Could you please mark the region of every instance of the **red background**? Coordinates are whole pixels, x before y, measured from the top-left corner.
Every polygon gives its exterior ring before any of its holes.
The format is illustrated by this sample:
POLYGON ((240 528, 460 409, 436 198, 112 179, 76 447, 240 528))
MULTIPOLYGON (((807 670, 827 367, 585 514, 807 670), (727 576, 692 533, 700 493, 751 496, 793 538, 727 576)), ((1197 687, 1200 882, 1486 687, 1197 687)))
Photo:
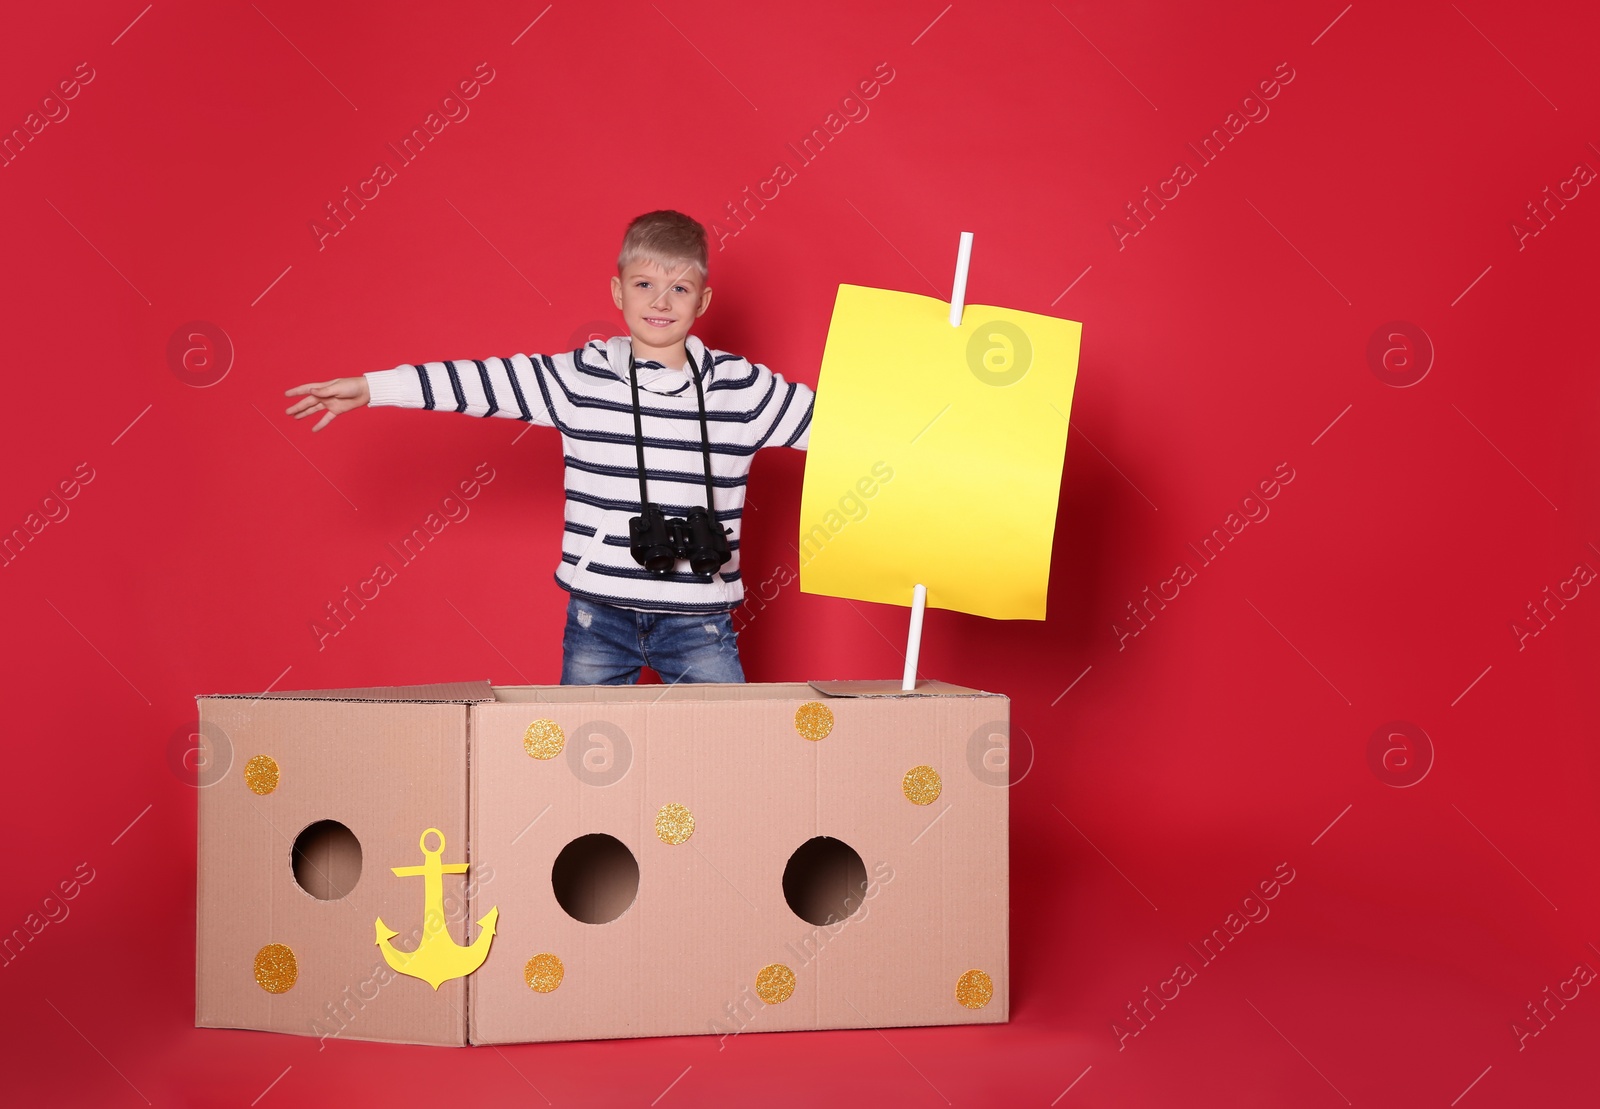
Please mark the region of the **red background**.
MULTIPOLYGON (((1580 991, 1536 1036, 1524 1009, 1583 965, 1600 970, 1594 672, 1600 603, 1588 588, 1520 641, 1512 621, 1582 564, 1598 568, 1591 338, 1599 198, 1593 185, 1520 243, 1511 222, 1579 165, 1599 166, 1593 5, 362 4, 11 5, 1 17, 0 124, 12 128, 86 61, 94 69, 69 114, 1 172, 9 374, 0 526, 15 528, 82 462, 95 475, 0 572, 10 658, 0 928, 21 926, 80 862, 95 877, 0 975, 4 1082, 17 1104, 419 1104, 425 1097, 550 1104, 1593 1105, 1600 982, 1580 991), (283 389, 301 382, 441 358, 569 349, 591 324, 615 325, 607 289, 626 220, 657 206, 711 221, 782 158, 798 175, 713 256, 706 341, 813 384, 840 282, 947 296, 958 231, 976 235, 968 301, 1054 314, 1084 322, 1084 340, 1044 623, 929 613, 921 672, 1011 694, 1018 765, 1012 794, 1013 1019, 1009 1026, 711 1037, 444 1051, 192 1028, 195 791, 172 766, 200 693, 487 679, 555 682, 564 596, 550 578, 559 553, 560 443, 508 421, 360 411, 316 435, 283 415, 283 389), (495 70, 469 115, 319 249, 309 224, 482 61, 495 70), (459 482, 486 461, 497 474, 470 511, 322 650, 310 625, 459 482), (886 61, 895 75, 820 158, 799 167, 786 145, 886 61), (220 328, 235 349, 231 369, 205 388, 181 381, 167 354, 169 338, 191 320, 220 328), (1221 525, 1280 463, 1295 471, 1267 516, 1210 566, 1186 547, 1221 525), (1408 388, 1381 380, 1367 354, 1391 320, 1415 327, 1435 352, 1426 376, 1408 388), (1283 862, 1296 876, 1211 966, 1190 948, 1283 862), (1259 82, 1287 62, 1294 78, 1212 165, 1185 146, 1222 124, 1259 82), (1198 177, 1120 248, 1110 222, 1181 159, 1198 177), (1134 638, 1125 608, 1184 560, 1198 577, 1134 638), (1434 754, 1369 764, 1369 738, 1391 720, 1425 732, 1434 754), (1199 971, 1138 1034, 1125 1014, 1184 960, 1199 971)), ((786 590, 748 626, 744 660, 753 681, 899 674, 906 612, 786 590)), ((804 456, 774 451, 756 464, 746 553, 748 581, 790 560, 804 456)), ((951 506, 956 526, 982 528, 982 506, 951 506)))

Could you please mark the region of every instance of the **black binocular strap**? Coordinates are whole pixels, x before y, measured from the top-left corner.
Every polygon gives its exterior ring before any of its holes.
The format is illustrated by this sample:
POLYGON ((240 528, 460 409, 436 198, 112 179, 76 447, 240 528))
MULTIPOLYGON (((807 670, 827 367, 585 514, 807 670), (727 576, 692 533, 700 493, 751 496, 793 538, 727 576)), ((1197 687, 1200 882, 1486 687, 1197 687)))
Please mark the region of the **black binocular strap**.
POLYGON ((715 512, 713 493, 713 486, 706 407, 702 387, 701 371, 699 366, 695 366, 692 374, 696 391, 701 433, 708 515, 713 525, 720 528, 715 512))
MULTIPOLYGON (((649 502, 648 497, 642 430, 642 421, 635 361, 630 345, 630 360, 629 373, 635 429, 635 440, 641 499, 641 512, 645 511, 649 502)), ((700 426, 708 514, 712 522, 716 522, 713 493, 713 481, 710 456, 707 417, 702 386, 700 369, 697 365, 692 374, 696 392, 700 426)))
POLYGON ((635 362, 630 346, 630 358, 629 375, 632 397, 633 416, 635 427, 635 440, 640 491, 640 513, 647 513, 648 497, 646 478, 646 471, 642 432, 642 422, 635 362))

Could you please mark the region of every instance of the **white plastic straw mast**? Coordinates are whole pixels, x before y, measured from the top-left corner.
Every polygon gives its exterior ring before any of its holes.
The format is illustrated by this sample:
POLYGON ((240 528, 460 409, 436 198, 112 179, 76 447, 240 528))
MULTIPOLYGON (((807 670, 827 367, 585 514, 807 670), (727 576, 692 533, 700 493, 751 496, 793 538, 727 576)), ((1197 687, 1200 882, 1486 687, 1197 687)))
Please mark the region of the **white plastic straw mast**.
POLYGON ((962 319, 973 237, 972 232, 962 232, 960 236, 957 261, 952 293, 950 313, 950 322, 953 327, 959 327, 962 319))
POLYGON ((902 686, 903 691, 915 690, 916 674, 920 650, 920 643, 927 593, 925 585, 918 584, 914 586, 906 658, 902 686))
MULTIPOLYGON (((902 689, 909 692, 915 688, 917 667, 920 651, 920 643, 926 600, 926 588, 922 583, 914 586, 902 689)), ((960 235, 949 317, 951 327, 959 327, 962 320, 973 239, 973 233, 963 231, 960 235)))

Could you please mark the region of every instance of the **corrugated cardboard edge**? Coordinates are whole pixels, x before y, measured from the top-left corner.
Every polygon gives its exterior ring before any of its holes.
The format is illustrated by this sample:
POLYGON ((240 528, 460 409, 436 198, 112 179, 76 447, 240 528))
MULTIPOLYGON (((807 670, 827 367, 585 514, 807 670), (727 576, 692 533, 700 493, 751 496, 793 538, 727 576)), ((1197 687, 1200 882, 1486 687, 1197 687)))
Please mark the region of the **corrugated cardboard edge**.
POLYGON ((351 702, 434 703, 483 703, 496 701, 491 682, 484 680, 427 684, 422 685, 374 687, 324 690, 280 691, 257 693, 220 693, 196 696, 196 698, 317 700, 351 702))
POLYGON ((962 697, 985 696, 1005 696, 934 680, 920 681, 913 690, 903 690, 901 681, 896 679, 880 679, 876 680, 855 680, 811 681, 806 684, 821 694, 832 697, 905 697, 947 696, 962 697))
MULTIPOLYGON (((476 726, 476 714, 472 707, 463 707, 465 747, 463 785, 465 792, 463 806, 466 834, 463 857, 467 863, 468 884, 464 892, 466 920, 474 923, 480 934, 482 913, 478 903, 482 891, 477 888, 482 875, 475 867, 480 863, 477 857, 478 837, 476 830, 474 804, 477 791, 475 780, 478 738, 476 726)), ((453 1046, 472 1047, 476 972, 467 974, 463 980, 460 1044, 453 1046)), ((491 689, 489 701, 495 700, 491 689)))

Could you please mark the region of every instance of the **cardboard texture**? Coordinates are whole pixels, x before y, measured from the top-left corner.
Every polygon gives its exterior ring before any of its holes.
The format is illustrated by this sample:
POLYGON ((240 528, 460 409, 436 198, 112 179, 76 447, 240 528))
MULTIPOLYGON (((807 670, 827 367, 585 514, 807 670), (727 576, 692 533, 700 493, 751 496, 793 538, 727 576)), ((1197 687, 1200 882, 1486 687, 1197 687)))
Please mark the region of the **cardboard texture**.
POLYGON ((235 760, 226 778, 200 793, 196 1025, 448 1045, 805 1029, 1005 1022, 1009 1012, 1007 784, 1003 768, 1010 705, 1006 697, 930 682, 904 693, 894 681, 754 685, 492 687, 485 683, 198 697, 202 724, 228 737, 235 760), (480 920, 497 911, 487 957, 476 970, 438 985, 394 972, 373 940, 380 916, 405 952, 416 947, 423 922, 423 832, 442 834, 444 935, 431 940, 465 948, 481 938, 480 920))

